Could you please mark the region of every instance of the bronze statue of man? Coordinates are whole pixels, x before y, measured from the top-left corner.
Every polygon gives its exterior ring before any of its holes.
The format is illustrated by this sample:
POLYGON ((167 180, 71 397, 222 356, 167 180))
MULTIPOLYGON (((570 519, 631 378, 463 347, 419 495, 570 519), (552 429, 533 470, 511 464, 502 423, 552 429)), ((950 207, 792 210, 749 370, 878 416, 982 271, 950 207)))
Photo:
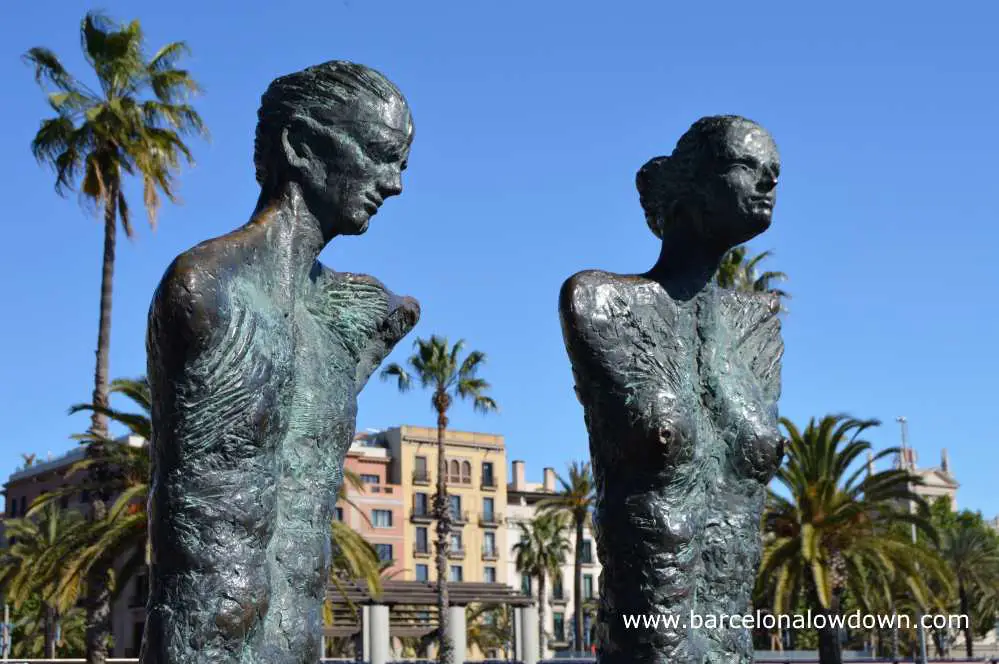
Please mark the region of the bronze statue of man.
POLYGON ((559 307, 564 338, 586 422, 598 495, 594 521, 602 566, 598 645, 601 664, 745 664, 754 658, 749 629, 697 629, 690 616, 747 614, 760 554, 759 525, 766 487, 784 455, 777 414, 782 346, 776 295, 719 290, 713 279, 725 252, 765 231, 771 223, 780 160, 772 137, 758 124, 737 116, 702 117, 685 133, 670 156, 651 159, 638 173, 637 183, 648 226, 663 242, 658 262, 645 274, 621 275, 595 270, 581 272, 568 279, 561 290, 559 307), (627 627, 626 615, 673 615, 677 625, 627 627))
POLYGON ((336 236, 361 234, 385 199, 400 193, 414 128, 402 93, 377 71, 350 62, 332 61, 275 79, 263 96, 256 131, 255 162, 261 196, 249 222, 231 233, 200 244, 179 256, 168 268, 151 303, 148 334, 148 371, 153 397, 152 479, 149 506, 152 553, 151 592, 141 661, 146 664, 314 664, 320 654, 321 614, 330 558, 330 524, 342 477, 344 457, 354 435, 358 393, 382 360, 419 319, 416 300, 395 296, 371 276, 330 271, 317 261, 319 253, 336 236))

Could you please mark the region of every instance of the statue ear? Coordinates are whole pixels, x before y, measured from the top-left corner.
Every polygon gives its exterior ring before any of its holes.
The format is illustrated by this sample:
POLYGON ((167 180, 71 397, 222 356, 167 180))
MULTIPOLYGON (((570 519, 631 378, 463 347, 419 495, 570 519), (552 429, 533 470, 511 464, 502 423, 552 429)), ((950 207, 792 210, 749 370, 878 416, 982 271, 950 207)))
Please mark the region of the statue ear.
POLYGON ((292 135, 288 127, 284 127, 281 132, 281 139, 282 151, 289 166, 296 170, 301 171, 308 169, 309 165, 313 160, 314 155, 308 145, 303 141, 297 137, 292 135))

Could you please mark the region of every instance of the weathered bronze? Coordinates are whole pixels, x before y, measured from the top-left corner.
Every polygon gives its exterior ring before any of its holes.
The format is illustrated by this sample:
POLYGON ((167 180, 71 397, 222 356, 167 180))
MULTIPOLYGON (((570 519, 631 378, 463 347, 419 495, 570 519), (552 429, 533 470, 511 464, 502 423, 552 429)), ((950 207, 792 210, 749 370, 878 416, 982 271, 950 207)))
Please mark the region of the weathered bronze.
POLYGON ((720 290, 712 280, 725 252, 763 232, 770 226, 780 161, 772 137, 761 126, 735 115, 700 119, 682 136, 671 156, 651 159, 638 173, 637 184, 649 227, 663 242, 655 267, 643 274, 621 275, 595 270, 580 272, 566 281, 560 293, 560 319, 588 431, 598 497, 595 514, 596 536, 601 565, 599 661, 605 664, 744 664, 754 659, 749 629, 695 629, 690 614, 722 616, 747 613, 760 554, 759 523, 767 484, 778 468, 784 451, 777 420, 782 346, 776 296, 720 290), (628 628, 623 618, 628 614, 677 615, 677 627, 628 628))
POLYGON ((336 235, 361 235, 385 198, 399 194, 414 130, 408 106, 399 90, 379 73, 357 64, 334 60, 275 80, 263 96, 256 136, 255 163, 262 194, 249 223, 228 234, 205 242, 178 256, 165 273, 151 305, 148 335, 148 372, 153 394, 153 475, 149 505, 152 552, 151 593, 141 661, 145 664, 314 664, 319 656, 320 618, 330 559, 330 524, 342 476, 344 456, 354 435, 358 393, 385 356, 415 324, 420 313, 416 300, 396 297, 371 276, 330 271, 317 261, 319 253, 336 235))

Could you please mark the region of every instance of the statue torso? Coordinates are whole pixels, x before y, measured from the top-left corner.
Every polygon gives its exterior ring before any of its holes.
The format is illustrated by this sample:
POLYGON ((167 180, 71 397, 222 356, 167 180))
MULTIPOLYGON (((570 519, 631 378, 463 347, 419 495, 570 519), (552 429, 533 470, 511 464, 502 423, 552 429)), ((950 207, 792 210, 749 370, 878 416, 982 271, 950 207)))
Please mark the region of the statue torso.
POLYGON ((747 661, 752 648, 746 632, 737 643, 711 644, 711 632, 654 630, 646 634, 620 632, 621 612, 676 614, 686 619, 689 613, 741 613, 746 611, 759 553, 758 523, 766 484, 775 473, 781 457, 776 405, 780 389, 779 367, 782 350, 778 322, 771 297, 706 288, 689 300, 673 300, 661 285, 644 277, 589 271, 573 276, 563 288, 560 304, 563 331, 587 425, 598 496, 595 518, 603 573, 604 653, 610 653, 619 645, 634 652, 633 661, 747 661))

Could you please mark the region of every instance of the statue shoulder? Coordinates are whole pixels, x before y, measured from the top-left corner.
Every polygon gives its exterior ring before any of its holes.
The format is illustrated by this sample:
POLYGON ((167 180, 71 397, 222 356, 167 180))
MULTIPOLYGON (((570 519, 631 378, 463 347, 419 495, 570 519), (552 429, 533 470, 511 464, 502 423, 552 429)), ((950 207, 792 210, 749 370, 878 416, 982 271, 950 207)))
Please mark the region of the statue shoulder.
POLYGON ((223 320, 227 308, 222 305, 223 291, 220 287, 219 271, 216 256, 203 245, 199 245, 177 256, 166 270, 154 294, 150 312, 150 337, 163 334, 182 337, 185 341, 206 340, 210 334, 223 320))
POLYGON ((559 310, 563 318, 569 321, 576 320, 582 317, 588 317, 593 313, 593 309, 600 306, 601 300, 615 294, 620 294, 626 285, 628 277, 600 270, 586 270, 577 273, 568 278, 561 287, 559 299, 559 310))

